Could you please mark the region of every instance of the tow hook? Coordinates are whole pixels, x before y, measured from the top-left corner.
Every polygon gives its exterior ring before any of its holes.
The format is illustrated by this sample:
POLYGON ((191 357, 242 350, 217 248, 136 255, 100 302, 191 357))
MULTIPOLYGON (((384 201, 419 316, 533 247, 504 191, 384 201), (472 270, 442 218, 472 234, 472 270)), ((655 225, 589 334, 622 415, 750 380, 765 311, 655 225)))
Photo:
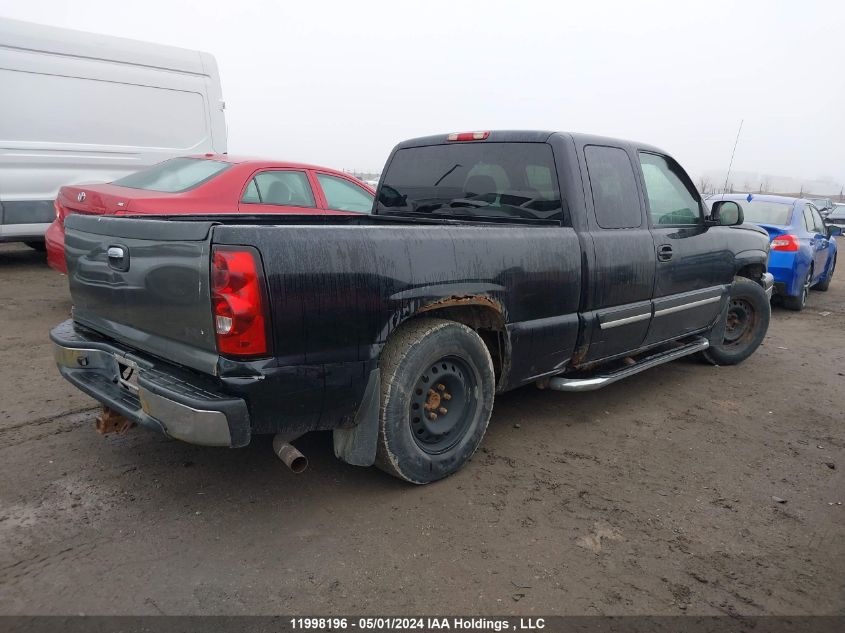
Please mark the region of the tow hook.
POLYGON ((96 418, 96 431, 101 434, 118 433, 123 433, 135 426, 136 424, 108 407, 104 406, 101 413, 96 418))
POLYGON ((273 444, 273 448, 274 452, 289 469, 294 473, 298 474, 303 472, 307 469, 308 461, 306 457, 297 449, 289 443, 293 438, 281 433, 274 435, 273 444))

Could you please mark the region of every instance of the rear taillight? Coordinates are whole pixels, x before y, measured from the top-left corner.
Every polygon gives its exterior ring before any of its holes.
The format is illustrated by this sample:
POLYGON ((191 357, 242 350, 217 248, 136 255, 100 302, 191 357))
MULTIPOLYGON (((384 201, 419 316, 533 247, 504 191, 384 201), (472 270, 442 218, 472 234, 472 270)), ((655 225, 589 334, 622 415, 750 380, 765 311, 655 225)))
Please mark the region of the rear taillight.
POLYGON ((789 234, 776 236, 771 242, 771 250, 776 251, 799 251, 799 244, 798 239, 795 235, 789 234))
POLYGON ((476 132, 454 133, 448 135, 446 140, 451 142, 460 141, 474 141, 485 140, 489 137, 490 133, 489 131, 485 131, 481 132, 476 132))
POLYGON ((251 248, 241 247, 237 248, 217 248, 213 251, 211 271, 211 292, 214 321, 218 351, 222 354, 238 356, 260 356, 268 353, 263 293, 259 259, 256 252, 251 248))
POLYGON ((57 198, 54 202, 55 217, 60 223, 63 222, 64 218, 67 214, 67 211, 59 202, 57 198))

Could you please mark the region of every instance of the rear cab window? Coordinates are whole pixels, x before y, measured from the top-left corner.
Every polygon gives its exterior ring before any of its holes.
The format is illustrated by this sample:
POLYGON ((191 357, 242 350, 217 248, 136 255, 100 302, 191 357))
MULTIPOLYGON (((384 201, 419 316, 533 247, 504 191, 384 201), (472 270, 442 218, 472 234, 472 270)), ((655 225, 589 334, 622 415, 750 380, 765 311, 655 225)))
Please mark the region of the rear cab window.
POLYGON ((476 220, 560 223, 563 216, 560 192, 551 148, 547 143, 515 142, 471 142, 403 148, 396 151, 381 181, 376 209, 378 214, 387 214, 476 220))
POLYGON ((642 226, 642 212, 635 174, 627 152, 621 148, 606 146, 590 145, 585 147, 584 153, 590 182, 597 224, 604 229, 623 229, 638 228, 642 226))
POLYGON ((230 167, 230 163, 214 160, 198 158, 174 158, 114 181, 110 184, 129 188, 170 193, 181 193, 195 188, 215 177, 230 167))

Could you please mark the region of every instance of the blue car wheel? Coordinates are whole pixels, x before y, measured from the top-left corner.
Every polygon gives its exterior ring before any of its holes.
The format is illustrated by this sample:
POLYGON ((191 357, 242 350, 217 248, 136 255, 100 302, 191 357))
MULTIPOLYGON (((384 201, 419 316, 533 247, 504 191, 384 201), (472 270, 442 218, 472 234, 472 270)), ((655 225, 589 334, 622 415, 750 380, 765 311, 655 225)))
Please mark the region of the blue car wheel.
POLYGON ((784 306, 795 311, 799 311, 804 310, 812 281, 813 269, 811 266, 799 290, 799 294, 796 296, 784 296, 783 301, 784 306))

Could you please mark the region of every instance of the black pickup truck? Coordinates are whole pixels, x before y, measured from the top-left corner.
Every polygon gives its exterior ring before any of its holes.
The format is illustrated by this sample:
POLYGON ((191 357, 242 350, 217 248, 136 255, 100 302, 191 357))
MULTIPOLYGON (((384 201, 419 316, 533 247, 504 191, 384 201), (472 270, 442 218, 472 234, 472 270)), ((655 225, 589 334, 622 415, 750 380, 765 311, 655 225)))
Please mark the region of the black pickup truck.
POLYGON ((70 216, 66 222, 66 253, 74 316, 51 332, 60 374, 105 406, 97 424, 103 432, 140 424, 182 440, 204 445, 245 446, 255 434, 273 434, 276 451, 293 470, 302 470, 306 459, 288 442, 309 431, 333 429, 336 456, 354 465, 374 465, 412 483, 427 483, 457 471, 479 446, 491 415, 494 394, 529 384, 562 391, 593 390, 648 368, 692 353, 718 365, 738 363, 754 352, 768 331, 772 278, 766 271, 769 241, 764 231, 743 223, 742 208, 734 201, 717 202, 709 213, 685 171, 666 152, 642 144, 581 134, 501 131, 433 136, 400 143, 388 158, 371 215, 319 216, 110 217, 70 216))

